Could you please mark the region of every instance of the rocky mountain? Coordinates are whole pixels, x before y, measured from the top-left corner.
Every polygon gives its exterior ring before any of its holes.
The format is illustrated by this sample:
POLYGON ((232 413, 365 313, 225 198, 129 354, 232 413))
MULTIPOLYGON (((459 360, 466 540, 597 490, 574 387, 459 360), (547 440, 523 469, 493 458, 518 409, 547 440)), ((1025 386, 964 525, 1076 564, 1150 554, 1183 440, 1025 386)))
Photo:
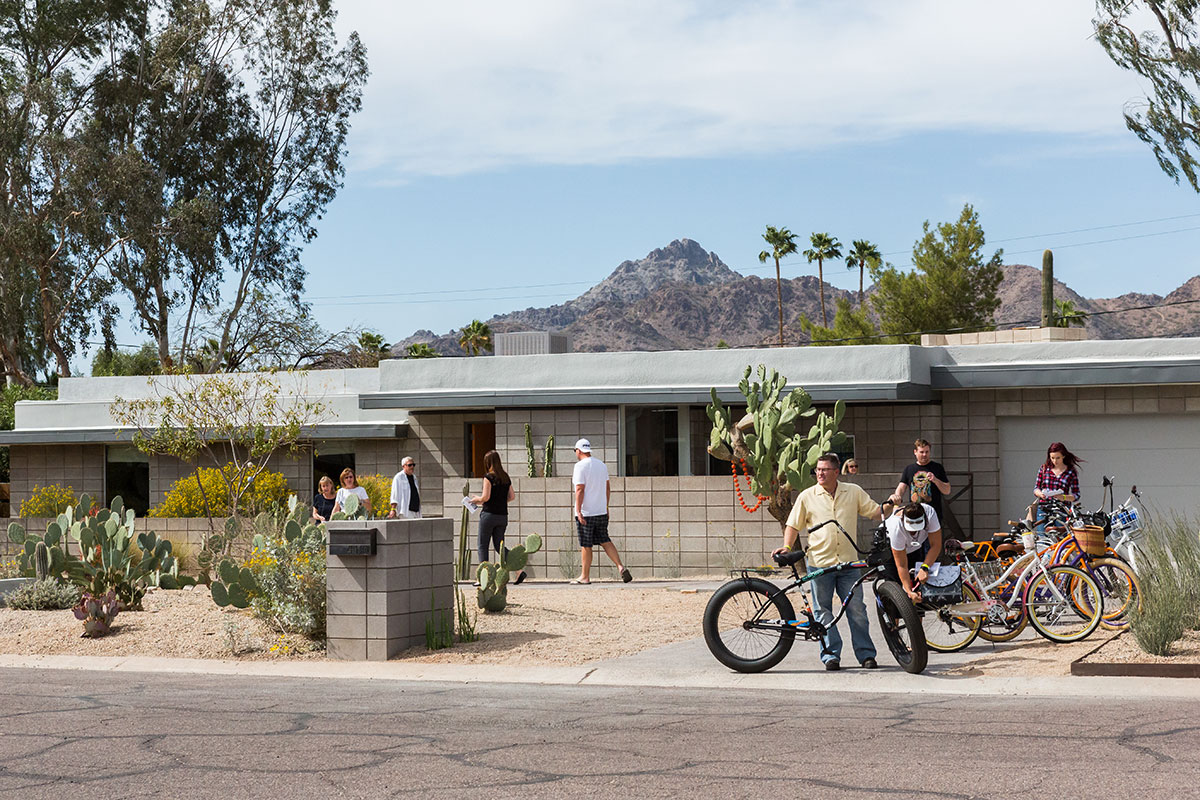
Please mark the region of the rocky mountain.
MULTIPOLYGON (((722 340, 734 347, 772 343, 778 339, 778 312, 774 279, 740 275, 691 239, 680 239, 635 261, 624 261, 606 279, 575 299, 545 308, 530 308, 492 317, 487 322, 494 332, 529 330, 557 330, 569 333, 575 351, 651 351, 712 348, 722 340)), ((1111 314, 1119 310, 1200 298, 1200 276, 1196 276, 1165 297, 1132 293, 1113 298, 1088 299, 1056 280, 1055 298, 1071 300, 1078 309, 1095 315, 1086 322, 1090 337, 1103 339, 1200 334, 1200 303, 1111 314)), ((1000 289, 1001 306, 995 318, 1002 327, 1037 323, 1040 317, 1041 270, 1025 265, 1009 265, 1000 289)), ((786 338, 789 343, 806 340, 797 322, 801 315, 818 321, 820 312, 817 277, 808 275, 782 281, 786 338)), ((444 355, 464 355, 457 343, 457 330, 441 335, 423 329, 394 345, 393 352, 400 356, 410 342, 427 342, 444 355)), ((838 297, 856 302, 856 294, 826 285, 826 304, 831 319, 838 297)))

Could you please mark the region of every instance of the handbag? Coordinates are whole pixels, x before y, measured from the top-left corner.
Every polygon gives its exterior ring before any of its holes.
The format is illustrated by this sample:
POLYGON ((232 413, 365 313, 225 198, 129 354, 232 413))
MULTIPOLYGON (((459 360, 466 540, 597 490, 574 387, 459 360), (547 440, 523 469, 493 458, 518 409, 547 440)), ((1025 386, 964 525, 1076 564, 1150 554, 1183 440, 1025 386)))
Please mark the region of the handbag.
POLYGON ((921 598, 924 603, 935 606, 951 604, 961 602, 963 598, 961 568, 957 565, 951 565, 933 564, 925 583, 921 588, 921 598))

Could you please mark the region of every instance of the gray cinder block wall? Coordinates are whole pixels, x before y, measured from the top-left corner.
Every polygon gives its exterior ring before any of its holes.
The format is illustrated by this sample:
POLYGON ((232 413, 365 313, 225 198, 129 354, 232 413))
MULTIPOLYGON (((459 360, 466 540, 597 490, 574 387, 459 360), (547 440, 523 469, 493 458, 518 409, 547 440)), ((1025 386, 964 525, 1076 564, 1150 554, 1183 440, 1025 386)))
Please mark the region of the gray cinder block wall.
POLYGON ((449 518, 333 521, 328 524, 329 531, 377 529, 377 550, 374 556, 329 556, 327 563, 327 654, 330 659, 384 661, 407 648, 425 643, 426 622, 432 618, 436 624, 444 616, 451 630, 454 626, 454 593, 453 570, 455 525, 449 518))

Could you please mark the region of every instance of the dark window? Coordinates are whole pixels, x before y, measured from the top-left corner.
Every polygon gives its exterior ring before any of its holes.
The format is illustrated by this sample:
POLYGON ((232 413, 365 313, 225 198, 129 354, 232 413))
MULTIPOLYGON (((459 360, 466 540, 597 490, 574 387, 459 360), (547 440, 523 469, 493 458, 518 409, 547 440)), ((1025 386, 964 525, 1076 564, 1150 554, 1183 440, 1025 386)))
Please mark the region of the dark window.
POLYGON ((314 442, 313 469, 313 482, 310 495, 302 500, 309 503, 318 490, 318 484, 321 477, 328 476, 332 479, 335 489, 341 487, 340 474, 346 468, 355 469, 355 455, 353 443, 330 441, 328 442, 314 442))
POLYGON ((106 506, 111 507, 112 501, 119 496, 127 509, 133 509, 138 516, 145 516, 149 509, 149 460, 147 455, 131 445, 111 445, 106 448, 106 467, 105 472, 106 506))
POLYGON ((678 409, 674 407, 662 408, 627 407, 625 411, 625 474, 629 476, 679 476, 679 454, 678 409))

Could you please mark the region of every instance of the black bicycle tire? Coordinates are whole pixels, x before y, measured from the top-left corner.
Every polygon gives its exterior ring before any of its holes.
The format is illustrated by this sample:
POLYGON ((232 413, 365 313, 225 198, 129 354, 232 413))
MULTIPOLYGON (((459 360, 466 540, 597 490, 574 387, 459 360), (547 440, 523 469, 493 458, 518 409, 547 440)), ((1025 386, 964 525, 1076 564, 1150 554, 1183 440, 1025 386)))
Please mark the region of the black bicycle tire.
POLYGON ((923 671, 927 663, 928 651, 920 618, 910 599, 898 583, 884 581, 876 585, 877 612, 883 636, 896 661, 907 673, 918 674, 923 671), (909 634, 909 643, 905 645, 896 628, 897 620, 902 621, 909 634))
MULTIPOLYGON (((795 639, 795 630, 780 628, 778 639, 766 654, 758 658, 744 658, 733 652, 722 636, 719 628, 722 609, 735 597, 742 594, 753 594, 759 598, 758 603, 773 603, 780 619, 795 619, 795 613, 788 598, 782 593, 770 596, 779 589, 773 584, 760 578, 738 578, 723 585, 716 590, 706 606, 703 618, 703 630, 706 643, 713 656, 726 667, 742 673, 755 673, 764 671, 778 664, 790 651, 795 639)), ((764 631, 762 635, 767 636, 769 632, 764 631)))

